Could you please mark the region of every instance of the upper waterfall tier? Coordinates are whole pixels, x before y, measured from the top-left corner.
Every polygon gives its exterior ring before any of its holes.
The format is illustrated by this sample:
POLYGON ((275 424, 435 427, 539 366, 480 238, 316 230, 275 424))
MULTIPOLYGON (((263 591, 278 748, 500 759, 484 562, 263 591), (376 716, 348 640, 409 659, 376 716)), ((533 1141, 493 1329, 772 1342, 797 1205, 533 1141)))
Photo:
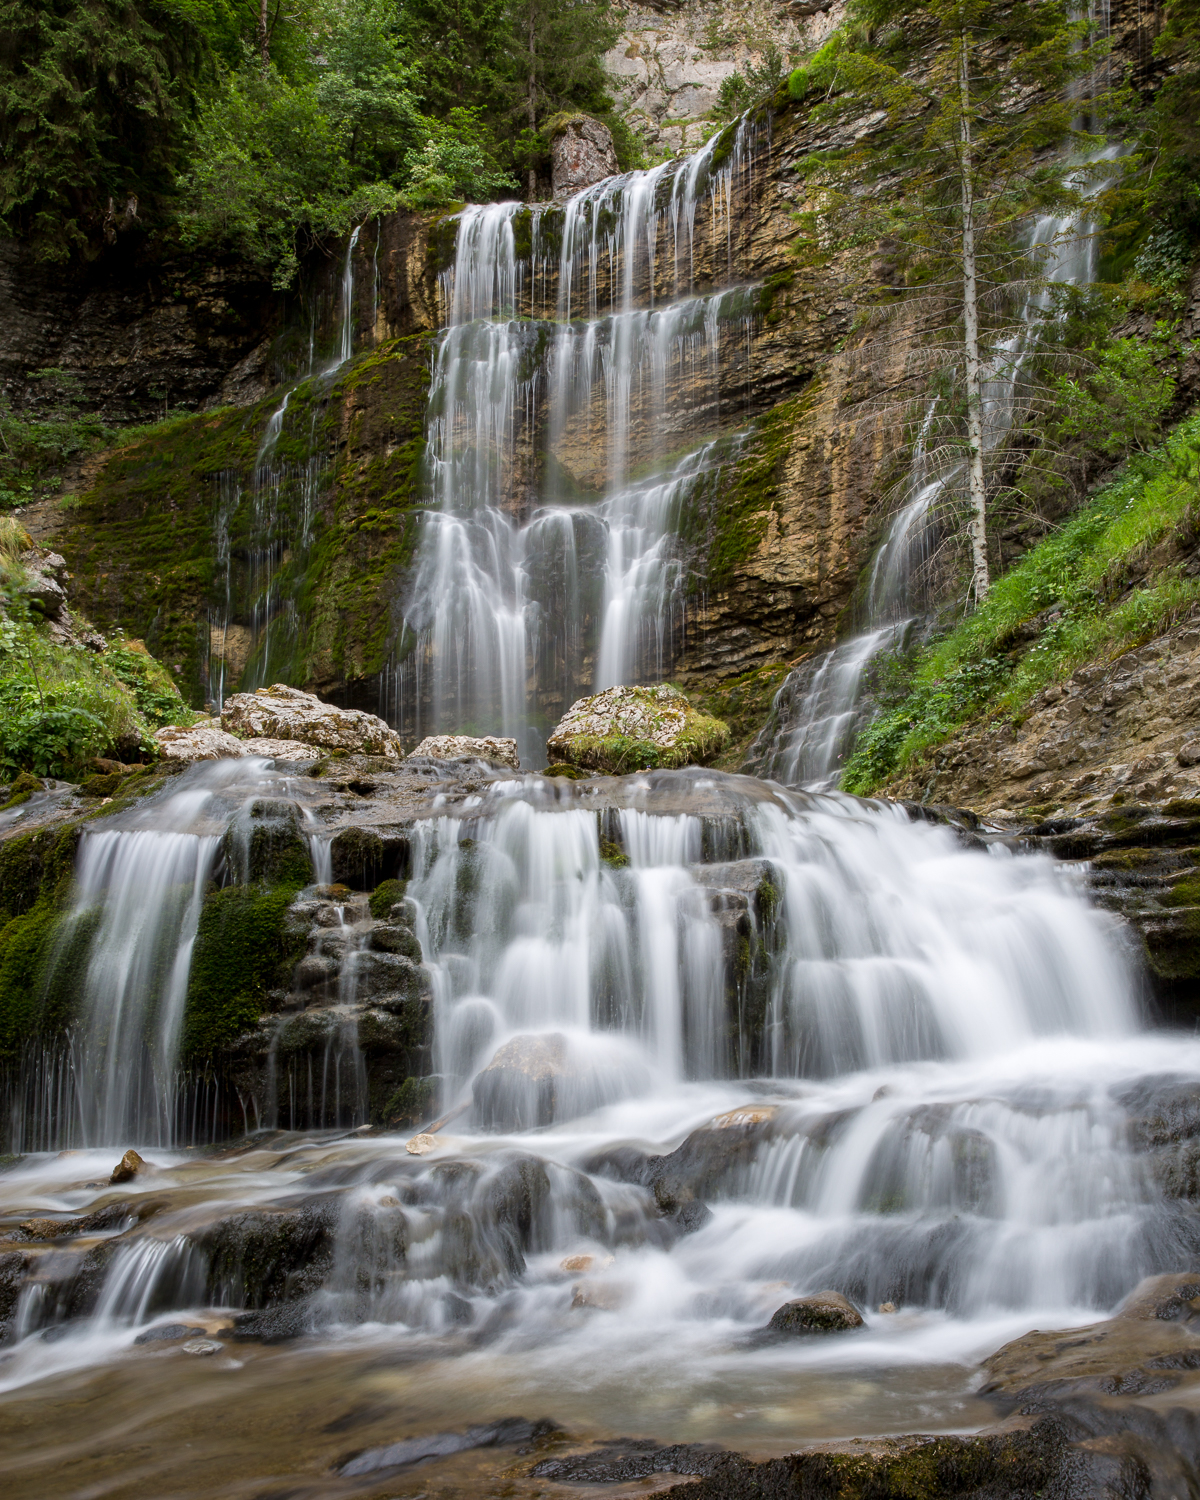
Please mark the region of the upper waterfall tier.
POLYGON ((686 161, 610 179, 557 206, 499 204, 466 208, 458 220, 454 259, 440 279, 447 324, 436 353, 429 403, 425 467, 428 502, 415 569, 402 605, 404 628, 391 708, 404 733, 489 732, 517 737, 524 764, 542 765, 548 726, 582 693, 622 682, 660 680, 670 672, 685 642, 688 602, 706 583, 690 564, 689 550, 710 528, 708 496, 753 412, 760 313, 758 287, 733 280, 742 209, 752 195, 759 154, 770 142, 744 120, 686 161))

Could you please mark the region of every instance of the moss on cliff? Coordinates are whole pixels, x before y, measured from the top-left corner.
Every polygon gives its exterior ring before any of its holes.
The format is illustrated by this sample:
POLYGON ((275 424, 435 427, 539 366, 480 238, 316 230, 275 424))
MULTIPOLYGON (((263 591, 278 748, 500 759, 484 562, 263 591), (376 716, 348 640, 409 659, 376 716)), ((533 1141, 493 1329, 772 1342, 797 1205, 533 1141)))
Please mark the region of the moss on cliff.
POLYGON ((167 665, 188 701, 199 708, 209 696, 210 621, 229 620, 229 637, 217 643, 232 667, 224 686, 256 685, 256 673, 328 689, 382 668, 392 638, 391 598, 401 572, 411 560, 417 536, 429 339, 422 334, 392 342, 353 361, 331 382, 316 376, 293 389, 266 477, 255 470, 268 419, 281 403, 278 393, 252 407, 183 417, 147 430, 100 461, 87 488, 65 504, 66 526, 57 541, 73 569, 73 596, 102 629, 121 627, 138 636, 167 665), (229 643, 239 635, 244 644, 235 652, 229 643))
POLYGON ((288 909, 299 887, 289 884, 273 886, 232 886, 209 892, 203 905, 193 955, 183 1030, 182 1055, 190 1063, 216 1054, 259 1021, 269 989, 288 986, 292 970, 305 950, 306 932, 287 923, 288 909))

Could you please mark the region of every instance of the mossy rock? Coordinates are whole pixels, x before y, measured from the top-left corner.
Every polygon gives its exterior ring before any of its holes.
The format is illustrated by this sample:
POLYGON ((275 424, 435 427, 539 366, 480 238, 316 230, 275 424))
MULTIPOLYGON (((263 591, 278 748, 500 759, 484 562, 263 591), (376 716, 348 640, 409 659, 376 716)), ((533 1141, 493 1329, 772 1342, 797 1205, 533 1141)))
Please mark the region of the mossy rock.
POLYGON ((390 916, 393 906, 405 900, 407 881, 393 878, 383 881, 377 886, 370 897, 369 906, 372 917, 379 921, 390 916))
POLYGON ((263 798, 255 800, 233 820, 224 838, 223 849, 228 866, 239 884, 268 884, 298 887, 311 883, 315 877, 308 840, 302 834, 295 804, 284 800, 263 798))
POLYGON ((426 1122, 436 1106, 437 1080, 431 1077, 408 1077, 385 1104, 382 1111, 384 1120, 389 1124, 416 1125, 426 1122))
POLYGON ((612 688, 576 702, 551 735, 546 745, 552 761, 609 774, 621 774, 650 769, 668 769, 711 762, 730 742, 729 726, 694 707, 679 690, 668 685, 612 688))
POLYGON ((193 955, 183 1032, 183 1055, 189 1059, 203 1058, 221 1051, 258 1022, 270 989, 288 987, 293 969, 305 950, 308 930, 288 921, 290 905, 299 888, 298 884, 273 886, 231 886, 209 892, 202 908, 193 955))

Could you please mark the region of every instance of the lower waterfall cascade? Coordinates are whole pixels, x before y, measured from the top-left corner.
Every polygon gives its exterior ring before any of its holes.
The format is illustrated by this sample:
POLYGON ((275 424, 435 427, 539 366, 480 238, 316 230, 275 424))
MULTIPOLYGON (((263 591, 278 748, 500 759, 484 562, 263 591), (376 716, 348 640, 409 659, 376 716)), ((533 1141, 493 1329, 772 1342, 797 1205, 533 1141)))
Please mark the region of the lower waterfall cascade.
MULTIPOLYGON (((523 1406, 624 1431, 652 1421, 657 1436, 776 1444, 785 1434, 977 1424, 969 1366, 985 1350, 1025 1329, 1083 1322, 1114 1306, 1142 1277, 1194 1259, 1200 1235, 1189 1207, 1163 1192, 1160 1162, 1131 1126, 1155 1091, 1200 1081, 1200 1043, 1143 1028, 1134 968, 1110 919, 1080 898, 1071 869, 884 805, 700 769, 571 782, 493 772, 398 768, 395 785, 427 774, 424 810, 403 824, 407 891, 402 904, 432 986, 440 1126, 415 1156, 406 1133, 277 1129, 266 1097, 254 1103, 245 1142, 185 1149, 154 1145, 168 1109, 177 978, 194 931, 187 895, 220 865, 254 857, 246 817, 291 806, 324 875, 330 874, 320 782, 260 760, 196 764, 136 812, 91 825, 80 858, 80 909, 96 910, 73 1108, 91 1134, 67 1152, 32 1152, 0 1174, 5 1225, 48 1214, 85 1226, 74 1254, 64 1243, 20 1280, 0 1355, 0 1390, 137 1363, 163 1326, 300 1342, 321 1368, 364 1370, 401 1351, 441 1410, 506 1415, 520 1391, 523 1406), (763 1345, 756 1334, 782 1301, 832 1288, 865 1310, 865 1328, 828 1340, 763 1345), (151 1043, 152 1069, 139 1084, 127 1040, 109 1043, 116 1068, 87 1067, 98 1016, 118 1014, 151 1043), (158 959, 159 1006, 137 1010, 145 976, 124 958, 131 945, 158 959), (104 1180, 122 1149, 141 1148, 149 1167, 120 1187, 104 1180), (159 1091, 139 1139, 128 1133, 137 1090, 159 1091), (138 867, 137 889, 163 893, 132 917, 127 872, 138 867)), ((358 956, 372 947, 365 897, 328 884, 303 888, 294 904, 340 904, 338 1001, 349 1003, 358 956)), ((359 1089, 351 1035, 339 1088, 359 1089)))

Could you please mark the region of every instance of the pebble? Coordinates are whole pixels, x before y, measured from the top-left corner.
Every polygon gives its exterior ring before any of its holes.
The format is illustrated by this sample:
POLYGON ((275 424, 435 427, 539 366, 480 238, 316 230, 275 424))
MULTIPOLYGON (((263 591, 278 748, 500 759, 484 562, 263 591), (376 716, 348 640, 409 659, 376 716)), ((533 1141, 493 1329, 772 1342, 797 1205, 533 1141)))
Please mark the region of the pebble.
POLYGON ((213 1355, 222 1352, 222 1345, 214 1340, 206 1339, 191 1339, 180 1346, 183 1352, 190 1355, 205 1356, 213 1355))

